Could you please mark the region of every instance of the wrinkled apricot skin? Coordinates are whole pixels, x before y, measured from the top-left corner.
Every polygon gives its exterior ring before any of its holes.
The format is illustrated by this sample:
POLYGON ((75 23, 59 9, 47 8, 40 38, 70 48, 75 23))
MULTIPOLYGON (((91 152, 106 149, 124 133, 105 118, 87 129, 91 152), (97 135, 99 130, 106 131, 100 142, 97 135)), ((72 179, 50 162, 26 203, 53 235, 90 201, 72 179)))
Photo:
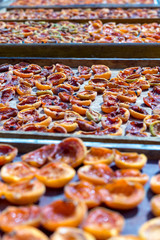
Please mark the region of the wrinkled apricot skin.
POLYGON ((56 150, 57 151, 50 155, 49 160, 55 162, 53 161, 63 162, 73 167, 74 168, 82 164, 83 161, 86 155, 87 150, 82 140, 78 138, 70 137, 72 138, 67 138, 62 141, 62 142, 58 144, 58 145, 56 150))
POLYGON ((128 182, 127 181, 123 179, 118 179, 120 180, 114 180, 106 185, 105 187, 101 187, 99 191, 101 195, 102 201, 109 207, 120 210, 128 210, 134 208, 141 203, 145 196, 145 192, 143 187, 142 185, 138 183, 128 182))
POLYGON ((122 230, 124 225, 124 220, 123 216, 118 213, 107 209, 102 207, 97 207, 90 211, 87 218, 84 221, 82 226, 83 230, 84 230, 95 236, 96 239, 103 240, 107 239, 110 237, 118 235, 122 230))
POLYGON ((50 154, 56 152, 57 146, 58 145, 53 144, 49 144, 51 145, 44 146, 33 151, 25 154, 21 156, 22 161, 23 161, 29 164, 30 165, 31 165, 38 168, 38 167, 42 167, 47 161, 50 154))
POLYGON ((65 239, 64 240, 68 238, 75 239, 79 239, 80 236, 80 239, 91 240, 96 240, 95 237, 87 232, 83 231, 82 229, 70 227, 59 227, 51 237, 51 240, 61 240, 65 239))
POLYGON ((87 208, 85 204, 82 202, 77 202, 69 200, 58 200, 42 208, 42 218, 41 223, 44 228, 50 231, 54 231, 59 227, 76 227, 81 223, 85 216, 87 212, 87 208))
POLYGON ((60 188, 64 186, 75 176, 76 172, 73 168, 68 165, 64 163, 50 163, 44 166, 39 170, 37 172, 35 175, 37 179, 45 184, 45 186, 53 188, 60 188))

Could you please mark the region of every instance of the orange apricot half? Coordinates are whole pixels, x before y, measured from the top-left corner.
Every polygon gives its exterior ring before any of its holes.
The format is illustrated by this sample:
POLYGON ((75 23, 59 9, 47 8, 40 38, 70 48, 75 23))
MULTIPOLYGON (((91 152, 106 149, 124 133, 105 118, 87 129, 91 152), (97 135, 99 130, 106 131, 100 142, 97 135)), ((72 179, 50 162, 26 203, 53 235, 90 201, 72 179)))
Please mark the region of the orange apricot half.
POLYGON ((91 234, 96 237, 96 239, 104 240, 109 238, 110 237, 118 235, 122 230, 124 225, 125 220, 124 219, 122 215, 118 213, 107 209, 102 207, 97 207, 90 211, 87 217, 83 223, 83 229, 91 234))

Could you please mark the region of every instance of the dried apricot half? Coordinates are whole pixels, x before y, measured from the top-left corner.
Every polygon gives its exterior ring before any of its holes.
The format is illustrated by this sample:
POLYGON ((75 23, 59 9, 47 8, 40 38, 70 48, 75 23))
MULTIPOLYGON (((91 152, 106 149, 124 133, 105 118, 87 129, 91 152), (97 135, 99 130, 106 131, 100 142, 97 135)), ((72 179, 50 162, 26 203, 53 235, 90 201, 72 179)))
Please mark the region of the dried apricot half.
POLYGON ((86 155, 86 148, 82 140, 78 138, 70 137, 72 138, 67 138, 62 141, 62 142, 58 144, 56 152, 50 155, 49 160, 54 161, 63 162, 73 167, 74 168, 82 164, 83 161, 86 155))
POLYGON ((160 174, 158 174, 154 176, 153 175, 150 181, 150 187, 152 191, 156 194, 160 194, 160 174))
POLYGON ((117 167, 122 169, 125 168, 123 169, 129 168, 140 169, 138 170, 142 169, 147 162, 147 158, 146 155, 142 154, 139 154, 135 152, 127 153, 129 152, 123 152, 123 153, 118 151, 117 149, 115 152, 115 163, 117 167))
POLYGON ((137 169, 123 169, 115 171, 115 177, 119 179, 124 179, 131 182, 137 182, 143 185, 147 183, 149 179, 149 176, 147 174, 143 173, 142 173, 137 169))
POLYGON ((59 227, 64 226, 72 227, 76 227, 81 223, 85 216, 87 211, 87 207, 86 206, 83 202, 79 202, 68 200, 57 200, 46 206, 42 208, 42 218, 41 223, 44 228, 50 231, 54 231, 59 227))
POLYGON ((4 193, 4 195, 8 201, 14 204, 18 205, 22 205, 31 204, 38 201, 40 197, 44 194, 46 189, 44 184, 35 179, 36 180, 22 181, 21 181, 8 185, 4 193))
POLYGON ((88 151, 86 156, 83 162, 83 163, 87 165, 100 163, 104 163, 109 165, 109 164, 113 162, 114 158, 114 150, 100 147, 91 147, 89 151, 88 151))
POLYGON ((7 144, 0 144, 0 165, 3 165, 7 163, 12 161, 16 156, 18 152, 18 149, 17 148, 7 144))
POLYGON ((42 232, 36 228, 29 226, 17 226, 19 227, 15 227, 14 230, 3 236, 3 240, 18 240, 22 239, 29 240, 49 240, 49 238, 42 232))
POLYGON ((122 215, 118 213, 107 209, 102 207, 97 207, 90 211, 87 217, 83 223, 83 229, 91 234, 97 238, 102 240, 107 239, 110 237, 118 235, 122 230, 124 225, 125 220, 124 219, 122 215))
POLYGON ((145 194, 145 193, 144 189, 142 185, 138 183, 129 182, 123 179, 117 179, 119 180, 114 180, 99 189, 99 192, 101 196, 102 201, 109 207, 120 210, 126 210, 134 208, 141 203, 144 198, 145 194))
POLYGON ((53 144, 49 144, 51 145, 44 146, 33 151, 25 154, 21 156, 22 161, 23 161, 35 167, 40 167, 44 165, 47 161, 50 154, 55 152, 57 147, 57 145, 53 144))
POLYGON ((78 171, 78 176, 81 180, 85 180, 91 182, 91 183, 99 185, 108 183, 110 181, 114 178, 114 173, 112 169, 108 166, 106 164, 100 163, 99 164, 87 165, 81 167, 78 171))
POLYGON ((51 240, 66 240, 68 239, 77 240, 75 239, 80 240, 95 240, 95 237, 94 236, 90 234, 85 231, 82 230, 82 229, 70 227, 59 227, 51 237, 51 240))
POLYGON ((36 169, 32 167, 27 164, 28 163, 22 162, 13 162, 15 163, 11 163, 4 165, 1 169, 1 177, 3 180, 4 181, 8 183, 12 183, 17 182, 21 180, 29 180, 33 178, 34 178, 36 169))
POLYGON ((35 176, 36 176, 38 180, 44 183, 47 187, 58 188, 62 187, 68 183, 75 175, 76 173, 74 169, 68 165, 64 163, 60 162, 51 162, 53 163, 49 163, 41 168, 41 169, 37 171, 35 176))
POLYGON ((159 240, 160 232, 160 217, 156 217, 158 218, 154 218, 146 222, 141 226, 139 230, 139 234, 140 238, 142 238, 144 240, 159 240))
POLYGON ((10 206, 8 207, 0 213, 0 228, 5 232, 9 232, 13 230, 17 226, 22 226, 20 225, 27 226, 32 226, 37 227, 40 225, 41 215, 40 209, 38 206, 30 205, 32 206, 22 207, 18 207, 10 206))
POLYGON ((155 196, 151 199, 150 205, 151 203, 151 209, 153 214, 158 217, 160 216, 160 194, 159 194, 155 196))
POLYGON ((86 181, 81 181, 77 182, 69 183, 69 184, 65 186, 64 192, 66 197, 73 200, 85 202, 84 203, 89 207, 87 208, 91 208, 100 205, 101 200, 98 192, 96 187, 92 184, 86 181))

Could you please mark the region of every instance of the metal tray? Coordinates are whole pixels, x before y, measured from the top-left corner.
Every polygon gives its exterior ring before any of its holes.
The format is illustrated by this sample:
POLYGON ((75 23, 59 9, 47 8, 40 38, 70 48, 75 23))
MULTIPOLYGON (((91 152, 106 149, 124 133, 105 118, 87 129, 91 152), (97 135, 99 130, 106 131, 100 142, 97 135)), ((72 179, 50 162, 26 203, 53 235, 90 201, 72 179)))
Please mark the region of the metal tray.
POLYGON ((24 5, 14 6, 10 5, 16 0, 2 0, 2 4, 1 2, 0 7, 10 8, 14 9, 12 8, 53 8, 57 9, 68 8, 102 8, 110 7, 108 8, 126 7, 128 8, 133 7, 148 7, 148 8, 157 6, 158 8, 160 3, 159 0, 153 0, 153 3, 151 4, 141 4, 137 3, 133 4, 103 4, 105 3, 99 4, 80 4, 62 5, 40 5, 32 6, 24 5))
POLYGON ((62 43, 58 44, 54 43, 38 44, 0 44, 0 57, 37 57, 68 58, 72 58, 70 57, 77 58, 159 58, 160 54, 160 44, 158 43, 100 43, 83 43, 85 44, 79 43, 62 43))
MULTIPOLYGON (((108 66, 113 72, 112 77, 120 70, 132 66, 149 66, 151 67, 160 65, 160 59, 104 59, 65 59, 57 58, 59 59, 45 58, 0 58, 0 64, 6 63, 15 64, 19 62, 24 61, 32 63, 36 63, 42 66, 47 65, 58 63, 68 65, 73 68, 78 67, 76 66, 83 65, 90 66, 93 64, 104 64, 108 66)), ((160 145, 160 137, 151 137, 151 136, 146 138, 140 137, 117 136, 104 136, 84 135, 74 135, 79 137, 86 141, 104 142, 121 143, 132 143, 151 144, 160 145)), ((73 134, 59 134, 47 133, 31 132, 9 131, 0 131, 0 137, 2 137, 10 139, 14 138, 33 139, 50 139, 59 140, 73 135, 73 134)), ((98 110, 101 102, 102 102, 101 96, 99 96, 93 105, 93 109, 98 110)), ((144 96, 148 93, 144 93, 143 92, 144 96)), ((138 103, 141 104, 141 102, 138 103)))
MULTIPOLYGON (((11 21, 19 22, 26 21, 46 21, 51 22, 66 21, 66 20, 70 21, 83 23, 87 21, 93 20, 97 20, 99 19, 104 23, 113 21, 117 23, 151 23, 156 21, 156 22, 160 23, 160 17, 156 17, 158 18, 132 18, 113 18, 115 19, 107 18, 97 18, 87 19, 89 18, 80 19, 76 18, 72 19, 62 19, 64 18, 58 19, 37 19, 20 19, 22 20, 16 19, 7 19, 1 20, 6 22, 11 21)), ((6 8, 2 8, 1 11, 3 12, 15 10, 21 10, 34 9, 32 10, 41 9, 53 9, 55 12, 58 11, 62 10, 62 8, 56 8, 56 6, 55 6, 52 8, 51 8, 47 6, 42 7, 42 6, 38 8, 36 5, 36 7, 32 6, 27 8, 24 8, 20 6, 17 7, 19 8, 15 8, 15 6, 11 6, 6 8)), ((160 8, 155 5, 151 8, 155 9, 160 10, 160 8)), ((92 10, 96 10, 101 8, 89 8, 92 10)), ((137 8, 139 9, 143 9, 143 7, 140 7, 136 6, 135 9, 137 8)), ((124 5, 122 9, 128 9, 128 7, 124 7, 124 5)), ((112 7, 109 9, 117 9, 116 7, 112 7)), ((130 9, 134 9, 133 5, 132 7, 131 5, 130 9)), ((85 7, 81 9, 88 9, 85 7)), ((73 9, 73 7, 68 8, 71 9, 73 9)), ((149 7, 144 7, 147 8, 149 7)))
MULTIPOLYGON (((81 58, 136 58, 159 58, 160 52, 160 43, 44 43, 46 44, 41 43, 25 44, 26 43, 18 44, 9 44, 5 43, 5 44, 0 43, 0 57, 41 57, 68 58, 72 57, 81 58)), ((141 18, 138 22, 143 23, 147 21, 152 23, 152 19, 145 20, 141 18)), ((124 19, 116 20, 119 22, 127 23, 129 20, 124 19)), ((138 23, 137 22, 137 19, 130 19, 130 22, 138 23)), ((111 22, 111 19, 107 20, 103 19, 102 22, 111 22)), ((153 19, 153 22, 160 22, 160 19, 153 19)), ((60 20, 48 20, 51 22, 56 22, 60 20)), ((78 22, 86 22, 86 20, 78 20, 78 22)), ((27 20, 20 20, 21 23, 27 20)))
MULTIPOLYGON (((131 210, 125 211, 119 211, 125 218, 125 225, 122 234, 134 234, 134 235, 138 234, 138 230, 141 225, 146 221, 154 217, 153 216, 150 210, 150 201, 153 195, 149 187, 149 183, 145 185, 146 196, 142 203, 138 207, 131 210)), ((139 153, 143 153, 147 155, 148 159, 147 165, 143 168, 143 172, 149 175, 150 177, 154 175, 158 172, 158 162, 159 158, 157 157, 160 151, 160 147, 152 145, 144 146, 137 144, 133 145, 129 144, 124 145, 122 144, 103 144, 91 142, 85 142, 86 146, 89 147, 94 146, 99 147, 116 148, 122 151, 135 151, 139 153)), ((20 155, 38 148, 45 144, 58 143, 58 141, 37 140, 9 139, 4 139, 0 138, 0 143, 6 143, 11 144, 16 147, 17 147, 19 151, 19 156, 15 159, 20 161, 20 155)), ((46 194, 42 196, 37 205, 44 206, 50 203, 55 200, 64 198, 63 189, 47 189, 46 194)), ((4 210, 9 204, 6 200, 2 199, 1 201, 0 210, 4 210)), ((73 180, 73 181, 77 181, 77 175, 73 180)), ((49 235, 51 233, 45 232, 49 235)))
MULTIPOLYGON (((107 19, 100 19, 102 23, 115 22, 116 24, 121 23, 134 23, 138 24, 138 23, 142 24, 147 23, 152 23, 157 22, 155 23, 160 23, 160 18, 127 18, 123 19, 119 18, 115 19, 105 18, 107 19)), ((62 21, 68 21, 80 23, 84 23, 90 21, 98 20, 100 18, 97 18, 93 19, 26 19, 15 19, 17 20, 9 19, 5 19, 0 21, 7 22, 12 22, 10 21, 19 22, 31 21, 40 22, 38 21, 51 22, 56 23, 62 21)), ((116 43, 119 45, 126 45, 126 43, 116 43)), ((80 43, 79 45, 85 44, 86 46, 86 43, 80 43)), ((94 44, 98 45, 101 43, 95 43, 94 44)), ((139 45, 142 44, 144 43, 139 43, 139 45)), ((65 45, 67 44, 59 43, 65 45)), ((70 43, 68 44, 72 44, 74 43, 70 43)), ((106 45, 109 43, 105 44, 106 45)), ((41 45, 43 44, 38 44, 41 45)), ((91 44, 93 44, 92 42, 91 44)), ((112 44, 111 42, 110 44, 112 44)), ((114 42, 113 44, 115 44, 114 42)), ((145 42, 144 44, 146 44, 145 42)), ((151 44, 153 44, 152 42, 151 44)), ((56 43, 55 45, 57 45, 56 43)))

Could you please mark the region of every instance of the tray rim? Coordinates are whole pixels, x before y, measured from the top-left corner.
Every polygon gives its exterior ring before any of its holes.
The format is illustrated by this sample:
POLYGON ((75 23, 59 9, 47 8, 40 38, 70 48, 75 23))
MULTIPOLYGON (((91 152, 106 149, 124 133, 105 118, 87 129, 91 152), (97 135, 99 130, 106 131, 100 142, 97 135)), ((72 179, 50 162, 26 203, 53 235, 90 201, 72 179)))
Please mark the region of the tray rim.
MULTIPOLYGON (((101 20, 102 24, 103 23, 115 22, 116 24, 121 23, 125 24, 129 23, 133 23, 138 24, 138 23, 142 24, 147 23, 152 23, 157 22, 155 23, 160 23, 160 17, 156 18, 113 18, 115 19, 107 18, 100 18, 90 19, 86 18, 82 19, 49 19, 3 19, 0 21, 7 22, 23 22, 32 21, 39 22, 43 21, 44 22, 48 22, 55 23, 63 21, 67 21, 81 23, 85 23, 90 21, 101 20)), ((119 42, 118 44, 120 44, 119 42)))

